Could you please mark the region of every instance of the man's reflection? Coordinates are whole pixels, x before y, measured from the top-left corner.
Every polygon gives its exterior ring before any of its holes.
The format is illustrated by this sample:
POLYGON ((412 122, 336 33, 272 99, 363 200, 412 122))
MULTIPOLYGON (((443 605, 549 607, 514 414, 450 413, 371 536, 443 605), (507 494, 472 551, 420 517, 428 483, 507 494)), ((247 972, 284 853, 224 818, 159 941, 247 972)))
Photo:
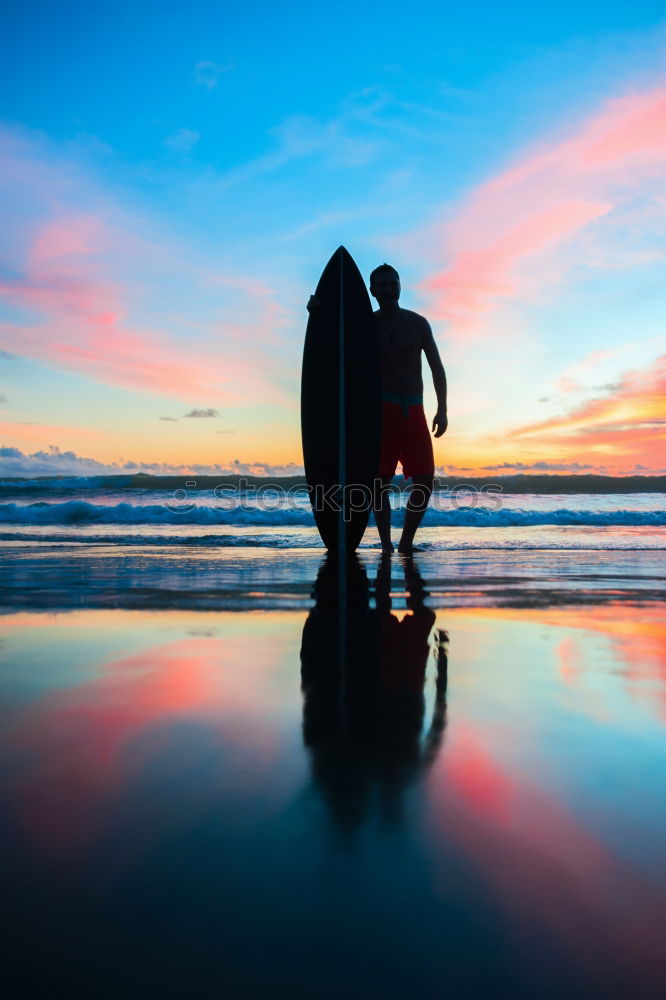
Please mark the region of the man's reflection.
POLYGON ((301 649, 304 741, 310 752, 314 777, 340 828, 351 832, 375 812, 386 822, 397 822, 401 819, 405 789, 435 760, 445 727, 447 670, 446 633, 440 630, 435 633, 437 672, 434 712, 427 733, 422 737, 425 708, 424 684, 428 659, 434 647, 430 637, 437 617, 424 603, 425 585, 412 559, 404 560, 407 612, 401 620, 391 610, 391 558, 381 559, 376 578, 376 609, 370 607, 370 590, 366 572, 354 555, 341 573, 337 561, 328 558, 320 569, 315 586, 316 604, 305 623, 301 649), (346 591, 342 608, 339 595, 341 578, 346 591))

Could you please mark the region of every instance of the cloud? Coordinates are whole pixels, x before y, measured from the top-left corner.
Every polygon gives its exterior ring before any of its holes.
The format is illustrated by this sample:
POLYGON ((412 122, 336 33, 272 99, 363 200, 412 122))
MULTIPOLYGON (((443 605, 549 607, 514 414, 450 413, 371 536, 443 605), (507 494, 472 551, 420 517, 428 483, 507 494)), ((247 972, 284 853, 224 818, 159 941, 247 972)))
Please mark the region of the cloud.
POLYGON ((159 419, 160 421, 171 422, 178 422, 178 418, 174 418, 169 416, 160 416, 159 419))
POLYGON ((599 392, 612 393, 616 392, 620 387, 620 382, 610 382, 594 387, 595 391, 599 392))
POLYGON ((353 133, 349 126, 354 116, 345 116, 327 121, 322 121, 306 116, 292 116, 271 130, 280 143, 282 155, 287 158, 307 156, 316 153, 324 153, 333 165, 351 168, 367 164, 375 159, 378 149, 377 142, 353 133))
POLYGON ((297 463, 276 464, 266 463, 262 461, 245 462, 235 459, 227 471, 231 473, 242 475, 261 476, 302 476, 304 473, 303 466, 297 463))
POLYGON ((116 462, 102 463, 93 458, 80 456, 72 451, 61 451, 57 445, 51 445, 47 448, 28 454, 15 447, 0 447, 0 476, 5 478, 67 475, 85 476, 96 475, 125 475, 143 473, 155 475, 226 476, 230 475, 269 476, 288 476, 303 475, 303 467, 295 463, 275 464, 261 461, 243 462, 237 459, 230 464, 183 463, 179 464, 153 462, 125 461, 120 457, 116 462))
POLYGON ((268 131, 275 145, 271 151, 225 173, 216 183, 218 193, 225 188, 265 175, 297 160, 317 158, 328 168, 354 169, 376 161, 386 146, 385 139, 379 135, 373 138, 368 138, 371 112, 384 103, 385 98, 347 106, 336 116, 324 120, 304 115, 290 115, 268 131))
POLYGON ((182 128, 171 135, 164 139, 164 144, 176 152, 185 154, 189 153, 200 139, 200 134, 190 129, 182 128))
POLYGON ((209 90, 215 89, 221 76, 231 71, 233 66, 219 64, 213 61, 207 60, 202 60, 196 63, 194 71, 195 79, 196 83, 204 87, 209 90))
POLYGON ((219 411, 213 408, 209 408, 205 409, 193 409, 184 415, 185 418, 214 418, 219 416, 219 411))
POLYGON ((0 447, 0 475, 4 477, 27 477, 47 475, 92 475, 113 472, 118 473, 122 470, 117 466, 110 466, 91 458, 80 457, 71 451, 62 452, 56 445, 51 445, 45 450, 40 450, 30 454, 23 453, 20 449, 12 447, 0 447))
POLYGON ((18 421, 2 420, 0 424, 0 434, 4 440, 18 438, 23 442, 27 441, 34 442, 35 446, 43 444, 44 440, 50 438, 65 437, 69 440, 73 439, 99 442, 103 438, 108 438, 110 431, 88 425, 81 426, 39 422, 33 421, 18 421))
POLYGON ((590 472, 590 470, 595 470, 599 467, 588 464, 581 464, 577 462, 568 462, 564 463, 541 461, 537 461, 533 463, 513 462, 506 462, 494 465, 485 465, 481 467, 483 471, 498 471, 539 472, 567 472, 572 474, 590 472))
MULTIPOLYGON (((617 209, 619 215, 642 198, 657 198, 652 188, 666 166, 666 86, 611 100, 581 124, 570 129, 569 137, 546 136, 537 150, 523 156, 514 165, 475 188, 452 218, 438 226, 434 236, 448 264, 439 272, 430 276, 422 287, 432 296, 432 312, 452 324, 451 333, 467 331, 503 302, 534 297, 544 284, 560 280, 576 262, 571 246, 582 233, 604 220, 603 241, 607 243, 617 209)), ((618 220, 617 243, 626 242, 626 219, 618 220)))
POLYGON ((488 311, 497 300, 513 298, 520 294, 520 282, 517 269, 527 259, 563 243, 585 225, 609 211, 612 206, 608 203, 596 203, 579 200, 571 200, 550 208, 546 208, 521 219, 518 211, 512 222, 483 246, 458 251, 452 264, 445 272, 430 279, 425 286, 427 290, 440 294, 434 309, 437 316, 453 321, 474 318, 488 311))
POLYGON ((588 400, 567 413, 523 426, 509 433, 514 437, 519 437, 552 431, 565 431, 576 435, 604 427, 637 427, 653 426, 664 422, 663 399, 666 394, 666 354, 656 359, 649 369, 625 373, 613 387, 614 391, 603 397, 588 400))
POLYGON ((591 372, 595 374, 602 363, 607 361, 618 353, 617 350, 601 349, 596 349, 588 352, 566 368, 560 375, 555 384, 556 390, 565 395, 582 391, 586 388, 579 380, 591 372))
POLYGON ((620 462, 626 467, 628 462, 638 462, 653 470, 666 464, 666 454, 663 431, 666 426, 663 401, 666 396, 666 354, 657 358, 651 366, 644 370, 626 372, 606 395, 585 401, 562 414, 521 426, 505 433, 509 440, 528 440, 538 438, 540 448, 557 446, 563 458, 568 450, 576 453, 599 454, 609 465, 620 462))
POLYGON ((569 394, 576 391, 579 391, 582 387, 576 380, 566 376, 561 376, 556 383, 556 389, 563 394, 569 394))
POLYGON ((8 401, 8 397, 2 394, 0 394, 0 404, 2 404, 8 401))
POLYGON ((120 291, 93 279, 52 273, 44 276, 37 275, 0 284, 0 296, 33 313, 44 313, 48 318, 44 324, 1 323, 0 328, 4 341, 21 350, 24 355, 46 361, 66 370, 75 370, 109 384, 115 384, 141 391, 152 391, 174 395, 191 395, 199 391, 220 394, 221 386, 207 367, 211 361, 202 356, 197 364, 196 354, 169 342, 167 338, 156 330, 133 328, 127 325, 120 291))
POLYGON ((62 218, 55 217, 50 219, 38 229, 29 252, 29 262, 31 269, 39 272, 56 267, 67 269, 78 258, 89 258, 103 253, 107 246, 110 236, 107 222, 101 217, 93 213, 81 212, 75 215, 68 215, 64 226, 62 218))
POLYGON ((289 366, 279 337, 286 320, 270 288, 250 275, 224 274, 220 266, 214 280, 243 286, 242 300, 211 293, 209 260, 200 261, 192 251, 134 208, 128 211, 67 153, 38 136, 0 128, 0 171, 7 180, 6 225, 0 232, 0 259, 13 261, 11 269, 0 267, 0 296, 12 311, 0 324, 3 359, 27 358, 140 393, 154 393, 187 400, 203 396, 215 401, 242 403, 253 398, 285 403, 289 366), (209 297, 210 305, 202 305, 195 324, 188 313, 179 317, 174 302, 205 303, 209 297), (269 336, 274 347, 266 349, 269 336))

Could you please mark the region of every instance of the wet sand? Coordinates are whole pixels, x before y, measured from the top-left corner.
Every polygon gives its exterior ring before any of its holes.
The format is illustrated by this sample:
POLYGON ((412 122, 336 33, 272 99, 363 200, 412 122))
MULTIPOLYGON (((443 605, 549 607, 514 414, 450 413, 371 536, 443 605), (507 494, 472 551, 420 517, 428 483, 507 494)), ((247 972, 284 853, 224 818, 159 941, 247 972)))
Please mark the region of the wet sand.
MULTIPOLYGON (((312 605, 313 584, 325 559, 322 549, 242 547, 205 549, 185 545, 135 546, 108 544, 58 544, 5 542, 0 551, 0 573, 4 582, 0 600, 0 614, 12 609, 55 610, 84 607, 237 609, 304 608, 312 605)), ((524 550, 473 549, 452 551, 423 551, 414 558, 428 592, 430 605, 442 607, 512 605, 520 607, 566 603, 662 601, 666 585, 662 549, 546 549, 524 550)), ((360 550, 357 556, 372 587, 382 560, 377 550, 360 550)), ((402 561, 396 554, 393 568, 402 589, 402 561)))
POLYGON ((6 906, 13 914, 6 953, 20 984, 67 996, 392 997, 658 997, 664 981, 663 930, 666 907, 664 768, 666 761, 666 612, 653 555, 583 553, 510 558, 418 556, 413 566, 364 557, 349 578, 347 612, 341 616, 328 573, 315 553, 192 555, 40 552, 12 566, 13 597, 3 603, 1 858, 6 906))

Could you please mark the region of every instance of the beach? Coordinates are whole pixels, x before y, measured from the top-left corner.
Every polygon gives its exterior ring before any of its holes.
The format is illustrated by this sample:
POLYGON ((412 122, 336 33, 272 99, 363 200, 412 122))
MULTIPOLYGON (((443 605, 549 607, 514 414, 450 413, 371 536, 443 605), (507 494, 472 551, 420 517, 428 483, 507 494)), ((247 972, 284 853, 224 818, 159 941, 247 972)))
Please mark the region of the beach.
POLYGON ((663 3, 566 4, 387 5, 87 3, 8 4, 2 32, 6 109, 0 121, 0 870, 5 922, 2 983, 11 1000, 663 1000, 666 995, 666 467, 665 453, 666 31, 663 3))
POLYGON ((157 492, 115 492, 78 483, 19 494, 6 486, 2 514, 2 864, 11 919, 7 954, 24 991, 57 982, 63 995, 258 997, 278 992, 297 997, 562 997, 658 997, 665 972, 662 936, 666 906, 664 767, 666 760, 666 607, 663 571, 665 507, 663 494, 513 498, 489 515, 470 505, 430 510, 415 559, 383 558, 372 530, 345 570, 345 606, 338 601, 340 567, 326 558, 304 506, 266 513, 251 497, 231 515, 201 496, 181 524, 157 492))

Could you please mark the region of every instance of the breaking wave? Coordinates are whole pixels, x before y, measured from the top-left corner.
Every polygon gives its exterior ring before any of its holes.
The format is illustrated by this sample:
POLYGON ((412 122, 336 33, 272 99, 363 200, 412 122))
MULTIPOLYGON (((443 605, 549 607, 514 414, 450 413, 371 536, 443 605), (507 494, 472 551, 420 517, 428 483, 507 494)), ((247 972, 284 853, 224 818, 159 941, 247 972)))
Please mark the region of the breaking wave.
MULTIPOLYGON (((310 509, 298 507, 273 509, 239 506, 232 510, 207 506, 185 507, 181 510, 163 505, 134 505, 126 502, 113 505, 97 505, 80 500, 61 503, 0 504, 0 523, 22 525, 175 525, 189 525, 270 528, 314 527, 314 519, 310 509)), ((494 528, 544 525, 579 526, 630 526, 654 528, 666 526, 666 510, 650 511, 622 510, 604 511, 560 509, 545 511, 505 508, 497 509, 462 507, 444 510, 431 507, 427 510, 423 524, 430 527, 455 527, 494 528)), ((404 509, 394 512, 396 524, 402 521, 404 509)))

